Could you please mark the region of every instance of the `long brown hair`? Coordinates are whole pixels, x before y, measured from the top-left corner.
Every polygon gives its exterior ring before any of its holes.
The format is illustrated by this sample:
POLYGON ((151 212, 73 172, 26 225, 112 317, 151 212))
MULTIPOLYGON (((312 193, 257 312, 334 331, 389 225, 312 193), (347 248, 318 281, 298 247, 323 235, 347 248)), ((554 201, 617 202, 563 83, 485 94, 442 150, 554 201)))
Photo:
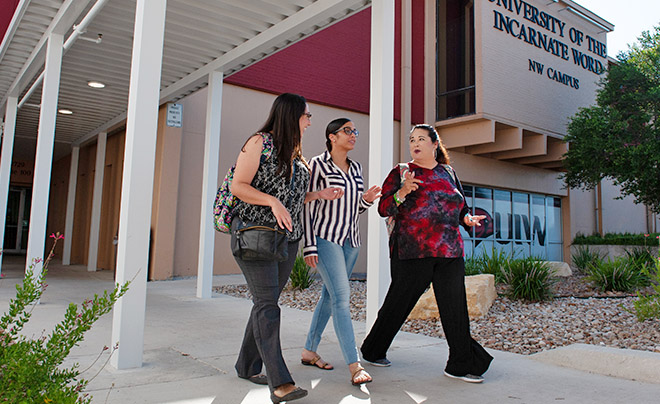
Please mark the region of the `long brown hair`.
POLYGON ((302 96, 290 93, 285 93, 278 96, 274 101, 268 117, 259 132, 267 132, 271 134, 273 138, 273 143, 277 152, 278 164, 277 173, 284 173, 287 179, 291 177, 292 165, 293 158, 299 157, 303 161, 302 154, 300 124, 300 118, 304 114, 306 106, 306 99, 302 96))
POLYGON ((430 138, 434 142, 438 141, 438 145, 436 149, 436 153, 435 160, 440 164, 450 164, 450 159, 447 151, 443 144, 441 139, 433 126, 426 124, 419 124, 415 125, 411 131, 411 133, 416 129, 421 129, 426 131, 430 138))

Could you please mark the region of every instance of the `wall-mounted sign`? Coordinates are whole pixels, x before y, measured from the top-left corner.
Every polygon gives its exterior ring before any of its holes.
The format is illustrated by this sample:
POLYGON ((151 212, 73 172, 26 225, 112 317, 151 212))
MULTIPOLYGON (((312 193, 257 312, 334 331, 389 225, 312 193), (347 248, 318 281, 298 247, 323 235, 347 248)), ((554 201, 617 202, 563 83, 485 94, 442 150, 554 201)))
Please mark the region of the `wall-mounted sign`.
POLYGON ((606 45, 575 27, 567 26, 566 22, 550 14, 523 0, 489 0, 493 5, 493 28, 536 48, 540 49, 558 58, 558 64, 563 64, 559 68, 540 63, 533 59, 528 59, 528 70, 574 89, 579 89, 579 80, 573 74, 567 74, 564 70, 571 71, 576 67, 590 72, 597 75, 602 75, 606 71, 607 57, 606 45))
POLYGON ((167 106, 167 110, 166 125, 169 127, 175 127, 179 128, 182 127, 182 114, 183 108, 182 104, 168 103, 167 106))
POLYGON ((10 179, 10 183, 14 184, 17 183, 23 184, 24 183, 32 183, 33 179, 33 174, 34 162, 30 161, 14 160, 12 163, 10 179))

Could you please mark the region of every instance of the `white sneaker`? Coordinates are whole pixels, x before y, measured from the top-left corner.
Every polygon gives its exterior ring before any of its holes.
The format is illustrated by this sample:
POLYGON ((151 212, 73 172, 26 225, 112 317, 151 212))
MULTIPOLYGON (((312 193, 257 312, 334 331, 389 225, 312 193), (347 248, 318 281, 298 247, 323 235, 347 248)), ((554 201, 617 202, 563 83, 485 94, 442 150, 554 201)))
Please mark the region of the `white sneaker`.
POLYGON ((462 376, 453 375, 445 371, 444 375, 450 378, 457 379, 470 383, 481 383, 484 381, 483 377, 475 375, 469 374, 462 376))

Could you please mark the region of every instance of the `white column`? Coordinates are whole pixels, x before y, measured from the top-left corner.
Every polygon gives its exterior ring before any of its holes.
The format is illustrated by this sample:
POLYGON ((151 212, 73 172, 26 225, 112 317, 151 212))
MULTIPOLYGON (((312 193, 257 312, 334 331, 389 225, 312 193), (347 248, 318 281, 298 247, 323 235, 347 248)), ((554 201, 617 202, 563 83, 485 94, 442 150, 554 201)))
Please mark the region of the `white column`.
MULTIPOLYGON (((63 36, 59 34, 51 34, 48 40, 42 88, 41 104, 35 160, 27 252, 26 261, 26 270, 35 258, 45 258, 45 242, 51 175, 53 151, 62 57, 63 49, 63 36)), ((36 263, 33 269, 35 278, 41 273, 43 263, 36 263)))
POLYGON ((435 40, 428 40, 428 38, 436 38, 437 34, 436 26, 437 0, 425 0, 424 5, 425 9, 424 13, 425 17, 424 26, 424 97, 424 114, 426 123, 434 124, 437 119, 437 112, 436 108, 437 96, 436 85, 437 63, 437 45, 435 40))
POLYGON ((127 281, 131 282, 128 292, 115 304, 113 312, 112 343, 119 343, 119 347, 110 363, 117 369, 133 368, 142 366, 149 243, 153 190, 158 111, 161 76, 166 0, 137 0, 136 10, 127 117, 117 258, 116 280, 120 285, 127 281))
POLYGON ((197 284, 197 297, 205 299, 211 298, 213 274, 213 260, 215 236, 215 231, 212 220, 212 208, 218 185, 218 175, 221 117, 223 78, 223 72, 214 71, 209 74, 206 119, 204 159, 203 184, 201 203, 200 235, 197 284))
POLYGON ((90 227, 89 239, 88 262, 87 267, 88 271, 97 271, 97 265, 99 237, 103 189, 106 147, 107 136, 107 132, 103 132, 98 135, 97 140, 94 183, 90 227))
MULTIPOLYGON (((375 183, 384 179, 393 166, 393 152, 394 42, 394 0, 373 0, 371 10, 371 51, 370 96, 369 153, 369 183, 375 183)), ((367 271, 367 330, 369 330, 375 321, 378 309, 383 301, 389 285, 389 256, 387 235, 384 221, 378 214, 377 209, 369 209, 368 214, 367 271)))
POLYGON ((64 238, 62 262, 63 265, 70 265, 71 259, 72 238, 75 209, 75 204, 78 174, 79 156, 80 147, 75 145, 72 149, 70 167, 67 198, 67 204, 66 208, 64 238))
MULTIPOLYGON (((4 245, 4 236, 5 230, 8 195, 9 190, 11 169, 13 156, 13 150, 17 109, 17 97, 11 96, 7 98, 6 109, 4 124, 4 130, 2 144, 2 148, 0 160, 0 250, 4 245)), ((0 274, 1 272, 2 258, 0 255, 0 274)))
POLYGON ((403 0, 401 10, 401 109, 401 121, 399 137, 400 152, 398 162, 403 162, 408 160, 409 152, 409 135, 412 111, 412 33, 412 0, 403 0))

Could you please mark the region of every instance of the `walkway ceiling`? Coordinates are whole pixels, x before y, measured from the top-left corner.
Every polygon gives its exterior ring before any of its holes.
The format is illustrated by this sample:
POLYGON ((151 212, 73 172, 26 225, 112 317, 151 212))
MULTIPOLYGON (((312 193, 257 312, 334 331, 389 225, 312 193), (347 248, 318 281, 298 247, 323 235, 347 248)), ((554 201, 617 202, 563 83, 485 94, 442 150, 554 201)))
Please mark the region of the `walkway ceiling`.
MULTIPOLYGON (((161 86, 161 103, 175 101, 207 85, 207 74, 214 70, 223 71, 226 77, 308 36, 369 6, 371 0, 168 0, 165 29, 161 86)), ((127 108, 136 0, 108 0, 83 33, 63 56, 58 108, 73 110, 73 115, 58 114, 55 138, 59 143, 80 144, 94 138, 100 131, 111 130, 125 120, 127 108), (89 81, 103 82, 107 87, 98 90, 87 85, 89 81), (93 42, 101 35, 100 43, 93 42)), ((74 24, 78 24, 94 5, 94 0, 22 0, 0 48, 0 107, 3 113, 8 95, 17 95, 20 102, 43 70, 46 44, 50 32, 63 33, 65 42, 72 33, 74 24)), ((41 85, 37 84, 18 112, 16 130, 16 138, 37 138, 41 85)))

